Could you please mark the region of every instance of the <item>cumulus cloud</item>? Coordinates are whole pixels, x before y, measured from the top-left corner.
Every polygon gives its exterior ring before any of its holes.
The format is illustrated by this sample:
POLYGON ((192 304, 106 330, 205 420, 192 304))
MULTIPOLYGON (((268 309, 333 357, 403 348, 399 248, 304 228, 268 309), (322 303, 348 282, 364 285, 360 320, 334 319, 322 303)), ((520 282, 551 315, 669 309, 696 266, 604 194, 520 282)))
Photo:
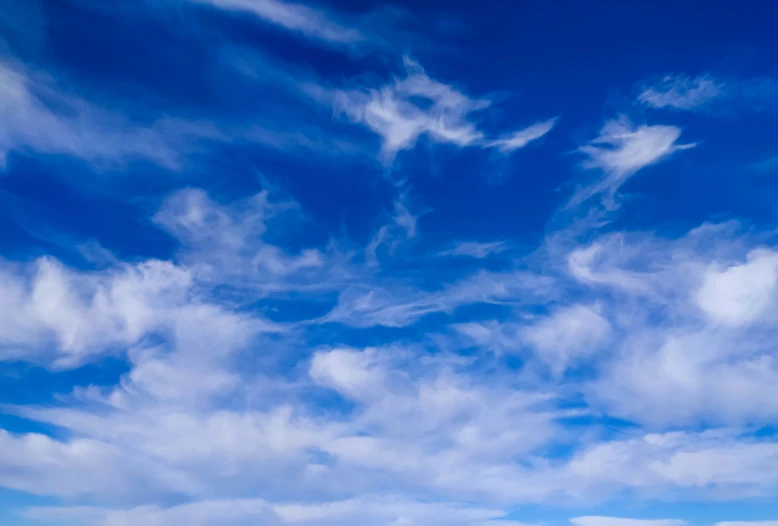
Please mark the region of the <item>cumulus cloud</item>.
POLYGON ((775 289, 778 285, 778 254, 770 250, 756 249, 747 255, 746 262, 719 270, 714 263, 707 271, 701 287, 697 294, 696 300, 698 305, 713 321, 728 325, 740 325, 752 323, 767 309, 771 307, 778 296, 775 289))

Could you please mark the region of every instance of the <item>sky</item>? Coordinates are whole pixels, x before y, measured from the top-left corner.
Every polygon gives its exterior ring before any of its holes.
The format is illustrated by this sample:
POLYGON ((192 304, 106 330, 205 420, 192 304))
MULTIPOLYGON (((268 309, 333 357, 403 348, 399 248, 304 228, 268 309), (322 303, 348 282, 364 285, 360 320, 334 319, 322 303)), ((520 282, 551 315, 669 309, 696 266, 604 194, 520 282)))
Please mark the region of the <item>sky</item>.
POLYGON ((328 1, 297 3, 280 0, 0 0, 0 526, 83 526, 778 526, 778 46, 775 2, 708 3, 691 1, 625 2, 328 1))

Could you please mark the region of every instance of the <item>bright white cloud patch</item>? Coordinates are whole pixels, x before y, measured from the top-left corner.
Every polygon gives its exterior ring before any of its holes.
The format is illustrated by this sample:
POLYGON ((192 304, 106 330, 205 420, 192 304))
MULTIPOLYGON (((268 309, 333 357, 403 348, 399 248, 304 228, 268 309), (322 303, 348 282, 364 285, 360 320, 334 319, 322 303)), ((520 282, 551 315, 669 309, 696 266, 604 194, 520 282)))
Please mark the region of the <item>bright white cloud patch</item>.
POLYGON ((714 264, 706 272, 702 286, 696 296, 697 305, 714 321, 727 325, 742 325, 756 321, 766 310, 773 306, 778 296, 778 254, 768 250, 755 250, 748 255, 745 263, 721 269, 714 264))

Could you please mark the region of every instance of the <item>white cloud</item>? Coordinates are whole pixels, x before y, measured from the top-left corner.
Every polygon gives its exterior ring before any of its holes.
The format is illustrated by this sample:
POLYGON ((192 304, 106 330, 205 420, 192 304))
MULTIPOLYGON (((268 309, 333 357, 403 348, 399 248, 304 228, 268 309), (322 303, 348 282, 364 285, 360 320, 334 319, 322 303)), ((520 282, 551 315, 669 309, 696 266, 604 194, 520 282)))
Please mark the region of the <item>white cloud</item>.
POLYGON ((463 257, 470 257, 478 259, 483 259, 493 254, 503 252, 509 248, 507 243, 503 241, 483 242, 471 241, 457 242, 452 248, 439 252, 438 256, 463 257))
POLYGON ((125 523, 139 524, 150 526, 187 523, 198 526, 256 524, 259 520, 263 525, 306 524, 313 526, 334 526, 346 522, 363 524, 367 526, 384 526, 403 524, 411 526, 519 526, 514 522, 503 522, 504 512, 492 509, 462 506, 448 503, 426 502, 414 502, 406 499, 384 497, 380 498, 364 498, 316 503, 301 502, 273 503, 257 499, 210 500, 166 508, 151 506, 122 510, 84 507, 62 508, 32 508, 25 513, 26 517, 41 520, 80 520, 84 524, 99 526, 112 526, 125 523))
POLYGON ((644 87, 638 97, 638 101, 650 107, 692 111, 702 107, 714 100, 726 94, 725 84, 708 75, 701 75, 693 78, 683 75, 676 76, 666 76, 660 81, 644 87))
POLYGON ((406 59, 407 75, 377 89, 342 91, 335 92, 334 107, 353 121, 364 125, 382 138, 381 154, 385 161, 390 162, 400 150, 412 148, 421 136, 426 136, 437 142, 454 144, 461 147, 468 146, 482 139, 483 135, 469 119, 471 114, 489 106, 490 102, 485 99, 473 99, 451 86, 431 79, 418 64, 406 59))
POLYGON ((91 354, 104 352, 132 345, 144 335, 171 324, 175 313, 187 300, 187 295, 192 283, 188 272, 167 262, 153 260, 134 266, 126 266, 104 272, 82 273, 70 270, 51 258, 41 258, 28 269, 7 267, 0 272, 1 300, 4 312, 8 313, 0 324, 0 341, 18 355, 42 351, 53 343, 58 352, 54 362, 60 366, 74 366, 91 354))
POLYGON ((365 249, 365 256, 368 264, 374 266, 378 264, 379 260, 379 256, 378 252, 379 248, 385 245, 387 247, 389 255, 393 255, 400 245, 417 237, 417 223, 421 214, 414 214, 409 210, 406 196, 401 195, 394 201, 391 222, 381 226, 368 244, 365 249))
POLYGON ((296 253, 290 253, 264 239, 268 224, 284 220, 288 227, 300 217, 296 201, 273 199, 268 191, 263 191, 248 198, 227 204, 217 203, 202 190, 190 188, 178 191, 167 198, 154 218, 155 222, 182 242, 178 258, 202 283, 240 285, 244 294, 265 295, 271 292, 332 287, 336 282, 337 268, 344 269, 345 257, 335 251, 324 253, 317 249, 305 248, 296 253))
POLYGON ((298 3, 286 2, 278 0, 189 0, 197 3, 208 4, 221 9, 249 13, 267 22, 281 27, 289 31, 301 34, 310 38, 341 45, 354 45, 367 39, 359 30, 348 27, 336 21, 333 15, 321 9, 317 9, 298 3))
POLYGON ((686 521, 674 519, 638 519, 611 517, 594 516, 584 516, 580 517, 571 518, 570 522, 576 526, 682 526, 686 521))
POLYGON ((536 140, 542 137, 552 130, 559 118, 553 118, 545 121, 539 122, 521 130, 506 135, 501 138, 487 142, 486 146, 497 148, 501 153, 510 153, 518 149, 523 148, 531 142, 536 140))
POLYGON ((356 327, 369 327, 379 325, 390 327, 402 327, 409 326, 428 314, 439 312, 452 313, 459 307, 470 304, 489 303, 530 303, 542 298, 547 299, 553 295, 554 278, 518 271, 492 272, 481 271, 435 290, 423 290, 404 282, 389 280, 385 283, 376 283, 348 286, 341 291, 336 305, 321 321, 333 321, 356 327))
POLYGON ((120 165, 132 159, 145 159, 168 168, 178 168, 183 161, 183 154, 193 150, 195 141, 209 139, 221 139, 221 133, 209 124, 188 122, 168 117, 162 118, 149 127, 139 126, 116 114, 109 112, 78 97, 60 92, 52 80, 41 74, 32 74, 21 67, 7 62, 0 62, 0 107, 3 117, 0 127, 0 168, 4 167, 10 152, 32 152, 75 156, 101 167, 120 165))
POLYGON ((602 170, 605 176, 595 183, 576 192, 568 206, 577 206, 595 195, 604 194, 603 200, 607 205, 612 206, 614 197, 619 188, 634 174, 641 169, 661 161, 677 151, 692 148, 696 144, 675 144, 681 134, 681 130, 675 126, 657 125, 644 125, 636 126, 624 118, 607 122, 602 129, 599 136, 588 144, 578 149, 589 158, 583 164, 585 168, 602 170))
POLYGON ((375 88, 349 89, 337 90, 331 97, 336 112, 343 114, 355 123, 362 124, 381 138, 381 158, 387 163, 391 162, 399 151, 413 148, 422 137, 438 143, 447 143, 459 147, 478 146, 497 149, 506 154, 514 151, 543 136, 553 128, 558 118, 549 119, 496 139, 488 139, 477 123, 477 115, 491 105, 489 98, 473 98, 454 86, 433 79, 415 62, 405 57, 406 76, 375 88))
POLYGON ((768 250, 754 250, 748 254, 746 262, 721 269, 714 264, 706 272, 702 286, 696 296, 697 305, 714 321, 726 325, 739 325, 751 323, 760 317, 764 311, 772 306, 778 296, 776 292, 778 285, 778 253, 768 250))
POLYGON ((547 317, 522 330, 523 336, 536 350, 541 360, 547 363, 555 374, 561 374, 570 362, 574 362, 586 357, 597 350, 598 346, 604 342, 610 331, 610 323, 599 314, 597 306, 574 305, 570 307, 561 308, 547 317))

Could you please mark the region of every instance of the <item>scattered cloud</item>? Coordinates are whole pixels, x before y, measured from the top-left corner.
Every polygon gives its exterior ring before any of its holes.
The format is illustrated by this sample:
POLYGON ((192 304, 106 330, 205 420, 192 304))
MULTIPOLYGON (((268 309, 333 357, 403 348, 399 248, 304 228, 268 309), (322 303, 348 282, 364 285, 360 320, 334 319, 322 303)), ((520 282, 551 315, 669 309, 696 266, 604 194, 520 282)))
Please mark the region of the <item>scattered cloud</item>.
POLYGON ((483 259, 491 255, 501 253, 509 249, 508 243, 502 241, 482 242, 472 241, 457 242, 452 248, 438 252, 438 256, 459 257, 469 257, 477 259, 483 259))
POLYGON ((583 517, 570 518, 570 522, 576 526, 682 526, 686 521, 672 519, 637 519, 610 517, 594 516, 583 516, 583 517))
POLYGON ((5 167, 9 152, 29 152, 77 157, 100 167, 122 165, 133 159, 144 159, 172 169, 180 167, 186 153, 194 151, 197 141, 222 139, 221 131, 207 123, 190 122, 165 116, 150 126, 141 126, 126 119, 123 115, 110 112, 76 96, 61 92, 51 79, 40 73, 31 73, 21 66, 6 61, 0 63, 0 106, 3 110, 4 117, 0 127, 0 167, 5 167))
POLYGON ((739 112, 760 112, 766 110, 775 110, 778 99, 775 95, 778 82, 775 78, 766 77, 746 78, 722 77, 706 73, 691 77, 685 74, 669 75, 658 81, 644 84, 637 99, 639 103, 654 108, 731 116, 739 112))
POLYGON ((599 136, 588 144, 579 148, 580 152, 588 157, 583 164, 585 168, 602 170, 605 176, 588 187, 581 188, 570 201, 569 206, 576 206, 597 195, 603 195, 603 201, 608 207, 613 207, 616 192, 631 176, 641 169, 661 161, 676 152, 694 147, 696 143, 676 144, 682 132, 679 127, 663 125, 642 125, 636 126, 623 117, 619 119, 608 121, 602 129, 599 136))
POLYGON ((521 130, 506 135, 499 139, 487 142, 485 146, 497 148, 502 153, 510 153, 518 149, 523 148, 531 142, 541 138, 553 129, 559 118, 553 118, 545 121, 539 122, 521 130))
POLYGON ((708 75, 702 75, 692 78, 682 75, 676 76, 666 76, 660 81, 645 87, 638 97, 638 101, 645 105, 656 108, 666 108, 678 110, 694 111, 716 99, 726 95, 726 88, 723 82, 719 81, 708 75))
MULTIPOLYGON (((124 104, 105 104, 72 87, 101 84, 63 58, 70 50, 0 64, 0 150, 7 192, 35 196, 51 213, 51 231, 86 229, 57 243, 0 228, 10 249, 0 265, 0 376, 10 387, 0 390, 0 487, 42 498, 33 507, 13 497, 11 522, 104 526, 185 524, 519 526, 526 507, 568 506, 573 526, 685 526, 691 519, 619 518, 609 503, 773 498, 778 490, 778 440, 769 431, 777 418, 778 246, 771 218, 685 225, 686 216, 644 225, 655 215, 617 214, 619 190, 634 174, 696 144, 681 143, 681 126, 636 124, 623 117, 606 121, 599 136, 577 149, 595 181, 573 192, 566 209, 541 227, 540 210, 555 208, 551 201, 525 207, 509 199, 516 220, 489 230, 492 206, 507 206, 496 191, 531 192, 546 174, 529 174, 502 189, 480 188, 469 164, 512 153, 547 135, 559 122, 558 116, 510 133, 492 129, 498 95, 471 95, 458 80, 441 81, 409 58, 398 76, 390 75, 397 56, 413 49, 374 30, 378 12, 360 17, 320 6, 274 0, 184 0, 186 17, 196 3, 197 21, 148 17, 186 31, 162 32, 137 15, 152 6, 144 1, 108 21, 148 37, 141 44, 165 57, 165 38, 202 40, 208 86, 196 84, 181 66, 167 81, 187 84, 210 119, 196 122, 168 117, 140 124, 124 104), (93 170, 121 166, 125 179, 105 181, 121 210, 105 210, 106 225, 91 225, 65 191, 35 187, 12 159, 20 155, 76 158, 93 170), (428 168, 414 156, 392 170, 402 181, 363 177, 346 156, 370 159, 358 168, 385 175, 394 158, 426 141, 471 150, 449 177, 411 179, 428 168), (265 39, 240 32, 252 17, 307 41, 270 59, 265 39), (160 180, 134 180, 138 159, 177 171, 160 180), (441 205, 435 220, 422 221, 426 202, 439 203, 459 191, 456 210, 441 205), (161 249, 146 238, 152 228, 169 237, 161 249), (45 76, 36 67, 72 74, 72 82, 45 76), (219 114, 227 98, 243 117, 219 114), (266 174, 283 183, 284 190, 266 183, 266 174), (526 239, 540 239, 537 247, 526 249, 526 239)), ((739 80, 675 75, 643 86, 639 104, 678 111, 710 111, 726 103, 751 109, 769 106, 770 79, 739 80)), ((143 88, 153 92, 163 63, 133 62, 130 48, 117 66, 128 79, 144 70, 143 88)), ((74 15, 66 32, 51 18, 53 46, 82 22, 74 15)), ((439 70, 456 80, 461 64, 455 59, 439 70)), ((78 177, 63 177, 62 186, 81 191, 78 177)), ((771 521, 719 525, 777 526, 771 521)), ((137 105, 145 106, 148 93, 139 89, 137 105)), ((423 56, 434 65, 439 49, 423 56)))
POLYGON ((401 150, 412 149, 420 138, 424 137, 438 143, 452 144, 458 147, 478 146, 496 148, 503 153, 510 153, 547 134, 557 122, 557 118, 547 120, 496 139, 489 139, 479 126, 477 116, 492 105, 490 98, 473 98, 454 86, 432 79, 418 63, 406 57, 404 61, 407 75, 376 88, 366 88, 336 91, 333 96, 333 103, 337 113, 341 113, 352 121, 363 125, 381 138, 381 158, 389 164, 401 150))
POLYGON ((366 37, 357 29, 346 26, 336 21, 334 15, 323 10, 310 7, 301 3, 286 2, 279 0, 188 0, 192 2, 210 5, 216 8, 232 11, 248 13, 253 15, 266 22, 280 27, 291 32, 298 33, 309 38, 340 45, 352 45, 365 41, 366 37))

